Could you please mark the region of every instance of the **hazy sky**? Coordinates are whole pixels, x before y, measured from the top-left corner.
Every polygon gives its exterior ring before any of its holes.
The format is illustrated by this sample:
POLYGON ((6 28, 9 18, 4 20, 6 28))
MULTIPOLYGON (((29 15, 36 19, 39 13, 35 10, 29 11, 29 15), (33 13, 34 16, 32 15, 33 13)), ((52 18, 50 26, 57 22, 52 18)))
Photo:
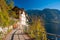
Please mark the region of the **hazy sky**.
POLYGON ((15 5, 14 3, 14 5, 20 7, 20 8, 31 9, 40 9, 40 10, 45 8, 58 9, 60 10, 60 0, 14 0, 15 5))

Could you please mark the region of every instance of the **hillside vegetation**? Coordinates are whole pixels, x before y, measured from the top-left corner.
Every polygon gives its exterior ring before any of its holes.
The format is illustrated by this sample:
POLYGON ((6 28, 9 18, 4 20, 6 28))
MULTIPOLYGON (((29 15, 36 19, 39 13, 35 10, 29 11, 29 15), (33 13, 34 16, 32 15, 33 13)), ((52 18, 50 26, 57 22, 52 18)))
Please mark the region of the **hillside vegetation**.
POLYGON ((10 20, 11 22, 9 15, 9 10, 11 10, 13 6, 13 1, 11 0, 0 0, 0 26, 4 26, 3 27, 11 25, 11 23, 10 20))
POLYGON ((28 29, 26 29, 26 31, 30 37, 36 40, 47 40, 47 36, 46 32, 42 18, 38 17, 35 15, 33 16, 32 16, 30 20, 28 29))

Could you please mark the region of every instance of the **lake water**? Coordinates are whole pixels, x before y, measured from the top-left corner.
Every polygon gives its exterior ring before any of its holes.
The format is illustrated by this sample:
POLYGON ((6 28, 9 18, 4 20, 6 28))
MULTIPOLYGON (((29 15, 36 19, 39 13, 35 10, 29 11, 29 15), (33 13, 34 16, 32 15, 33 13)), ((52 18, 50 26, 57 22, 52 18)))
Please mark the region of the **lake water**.
MULTIPOLYGON (((50 33, 58 35, 60 35, 60 23, 54 23, 50 22, 52 23, 45 23, 45 27, 47 32, 50 33)), ((50 36, 47 38, 54 38, 54 40, 55 40, 55 36, 50 36)), ((60 40, 60 38, 56 39, 59 40, 60 40)))

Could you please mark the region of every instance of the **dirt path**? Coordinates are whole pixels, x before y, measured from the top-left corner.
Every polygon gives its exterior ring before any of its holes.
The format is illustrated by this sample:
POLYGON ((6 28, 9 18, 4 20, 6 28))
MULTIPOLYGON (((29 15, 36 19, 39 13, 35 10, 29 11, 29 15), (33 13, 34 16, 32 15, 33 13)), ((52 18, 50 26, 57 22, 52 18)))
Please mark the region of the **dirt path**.
POLYGON ((24 33, 22 33, 22 30, 18 29, 16 30, 14 30, 8 34, 4 40, 31 40, 29 36, 28 38, 28 35, 24 33))

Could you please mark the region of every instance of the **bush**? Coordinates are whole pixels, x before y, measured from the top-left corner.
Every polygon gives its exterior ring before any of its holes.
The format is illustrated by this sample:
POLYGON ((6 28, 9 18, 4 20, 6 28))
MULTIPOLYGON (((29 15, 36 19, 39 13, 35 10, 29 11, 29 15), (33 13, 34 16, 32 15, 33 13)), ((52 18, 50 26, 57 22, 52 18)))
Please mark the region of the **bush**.
POLYGON ((29 28, 27 32, 28 32, 30 37, 33 38, 35 38, 37 40, 47 40, 46 33, 45 29, 43 25, 42 20, 38 19, 40 18, 35 19, 37 18, 33 19, 32 18, 32 22, 33 24, 29 26, 29 28))

